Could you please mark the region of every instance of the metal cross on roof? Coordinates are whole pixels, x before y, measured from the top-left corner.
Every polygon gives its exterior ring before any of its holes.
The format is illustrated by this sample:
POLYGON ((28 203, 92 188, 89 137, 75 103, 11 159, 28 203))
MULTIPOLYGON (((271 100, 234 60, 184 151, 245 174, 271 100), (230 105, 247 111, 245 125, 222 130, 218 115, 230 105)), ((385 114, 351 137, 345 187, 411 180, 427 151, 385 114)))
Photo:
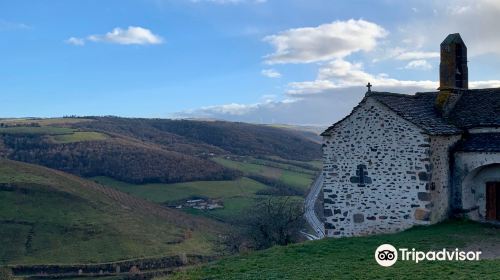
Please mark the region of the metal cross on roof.
POLYGON ((372 86, 370 82, 365 86, 368 88, 368 92, 371 92, 371 88, 372 86))

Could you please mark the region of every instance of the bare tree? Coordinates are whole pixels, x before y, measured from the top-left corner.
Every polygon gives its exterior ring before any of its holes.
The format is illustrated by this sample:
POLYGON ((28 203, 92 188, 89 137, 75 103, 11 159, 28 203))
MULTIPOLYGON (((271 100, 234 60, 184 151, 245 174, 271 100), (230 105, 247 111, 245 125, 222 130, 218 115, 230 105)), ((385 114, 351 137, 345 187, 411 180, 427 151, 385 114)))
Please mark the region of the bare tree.
POLYGON ((300 229, 304 226, 304 222, 303 218, 304 210, 302 202, 291 197, 271 197, 256 206, 252 213, 249 213, 247 221, 247 235, 256 249, 262 249, 277 245, 285 245, 296 242, 300 239, 300 229))

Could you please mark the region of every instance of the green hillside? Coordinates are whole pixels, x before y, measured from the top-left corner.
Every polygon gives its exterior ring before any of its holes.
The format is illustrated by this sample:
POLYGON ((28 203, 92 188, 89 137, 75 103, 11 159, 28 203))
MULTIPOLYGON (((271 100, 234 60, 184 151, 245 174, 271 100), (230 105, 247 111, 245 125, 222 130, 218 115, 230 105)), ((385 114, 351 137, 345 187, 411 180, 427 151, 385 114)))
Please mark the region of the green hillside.
POLYGON ((297 244, 285 247, 276 247, 263 251, 250 253, 224 259, 212 264, 178 273, 173 279, 500 279, 500 228, 471 222, 453 221, 429 227, 417 227, 401 233, 366 237, 335 239, 327 239, 297 244), (482 250, 484 256, 497 259, 462 262, 422 262, 417 264, 413 262, 399 261, 392 267, 386 268, 379 266, 374 259, 375 248, 384 243, 392 244, 397 248, 414 248, 425 251, 432 249, 437 250, 448 248, 452 249, 459 248, 469 250, 482 250))
POLYGON ((259 155, 276 156, 287 159, 307 161, 317 159, 321 157, 320 143, 309 138, 318 138, 317 134, 303 131, 299 133, 295 130, 254 124, 217 121, 176 120, 162 119, 133 119, 109 117, 92 118, 96 121, 75 123, 73 127, 117 133, 152 142, 180 152, 184 145, 190 146, 195 150, 202 151, 212 146, 212 151, 225 151, 236 155, 251 156, 259 155))
POLYGON ((213 158, 214 161, 229 169, 239 171, 246 176, 234 180, 216 181, 198 181, 170 184, 155 183, 151 184, 132 184, 101 176, 91 178, 101 184, 144 199, 164 205, 175 206, 180 205, 187 200, 195 198, 214 199, 223 203, 224 208, 211 210, 200 210, 189 208, 181 209, 189 213, 207 216, 222 221, 234 223, 251 210, 256 204, 272 195, 284 195, 275 189, 276 184, 292 190, 288 195, 292 195, 301 200, 314 178, 318 170, 312 164, 300 162, 285 163, 247 157, 235 157, 239 160, 233 160, 225 158, 213 158), (308 168, 300 167, 301 164, 308 168))
POLYGON ((209 255, 215 254, 215 243, 217 234, 225 229, 223 225, 201 217, 193 217, 176 210, 167 209, 151 203, 65 173, 30 164, 0 159, 0 264, 73 263, 102 262, 149 256, 188 254, 209 255))
POLYGON ((244 213, 250 209, 256 202, 264 197, 256 195, 257 192, 269 188, 265 185, 245 177, 236 180, 228 181, 199 181, 171 184, 145 184, 141 185, 131 184, 119 181, 106 177, 94 177, 92 179, 102 184, 144 199, 164 205, 173 206, 179 205, 189 199, 198 198, 202 198, 217 199, 223 201, 224 208, 206 211, 189 208, 181 209, 191 214, 207 216, 221 221, 232 222, 237 219, 244 213))
POLYGON ((298 190, 301 192, 305 193, 314 179, 319 170, 304 169, 299 167, 288 164, 281 164, 275 163, 270 165, 271 161, 259 160, 249 158, 242 161, 238 161, 222 158, 215 158, 214 161, 225 167, 237 170, 243 172, 243 174, 250 176, 252 175, 263 176, 280 182, 298 190))
POLYGON ((210 159, 216 157, 231 155, 276 158, 283 162, 295 160, 308 161, 320 159, 320 145, 308 138, 316 136, 309 132, 300 133, 287 129, 241 123, 154 119, 136 119, 112 117, 86 117, 88 118, 26 119, 0 119, 0 156, 14 160, 36 164, 85 177, 106 176, 125 182, 138 184, 157 183, 174 183, 196 181, 234 180, 241 176, 241 172, 226 167, 210 159))

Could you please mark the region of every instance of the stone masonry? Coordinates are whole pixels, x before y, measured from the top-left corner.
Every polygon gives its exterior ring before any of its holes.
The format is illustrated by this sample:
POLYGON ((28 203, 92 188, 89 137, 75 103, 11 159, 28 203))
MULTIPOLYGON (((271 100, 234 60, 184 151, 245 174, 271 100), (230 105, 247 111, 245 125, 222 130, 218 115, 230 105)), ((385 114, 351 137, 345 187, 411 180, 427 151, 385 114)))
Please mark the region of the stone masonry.
POLYGON ((324 177, 325 229, 328 236, 349 236, 398 231, 408 228, 415 224, 427 224, 430 218, 433 205, 430 184, 431 159, 430 152, 431 138, 420 129, 411 123, 401 118, 393 112, 371 98, 366 98, 352 113, 335 127, 331 137, 325 137, 324 146, 324 177))

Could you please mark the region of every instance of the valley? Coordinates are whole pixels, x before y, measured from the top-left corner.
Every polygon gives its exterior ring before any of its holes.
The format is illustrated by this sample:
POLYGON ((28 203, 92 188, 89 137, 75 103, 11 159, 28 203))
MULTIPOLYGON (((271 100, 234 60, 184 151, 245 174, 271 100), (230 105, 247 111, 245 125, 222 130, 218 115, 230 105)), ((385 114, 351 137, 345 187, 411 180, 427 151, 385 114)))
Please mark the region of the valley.
POLYGON ((170 271, 178 265, 192 264, 230 254, 224 243, 227 234, 237 232, 246 225, 245 220, 257 205, 273 197, 289 197, 296 201, 302 201, 321 167, 319 146, 313 133, 294 129, 238 123, 147 119, 126 119, 111 117, 57 118, 53 119, 0 119, 0 204, 1 242, 8 245, 0 248, 0 265, 9 265, 17 272, 27 274, 48 269, 61 272, 67 270, 74 274, 79 263, 91 267, 109 262, 119 262, 121 266, 132 269, 132 264, 157 262, 163 258, 171 258, 173 266, 162 268, 170 271))

